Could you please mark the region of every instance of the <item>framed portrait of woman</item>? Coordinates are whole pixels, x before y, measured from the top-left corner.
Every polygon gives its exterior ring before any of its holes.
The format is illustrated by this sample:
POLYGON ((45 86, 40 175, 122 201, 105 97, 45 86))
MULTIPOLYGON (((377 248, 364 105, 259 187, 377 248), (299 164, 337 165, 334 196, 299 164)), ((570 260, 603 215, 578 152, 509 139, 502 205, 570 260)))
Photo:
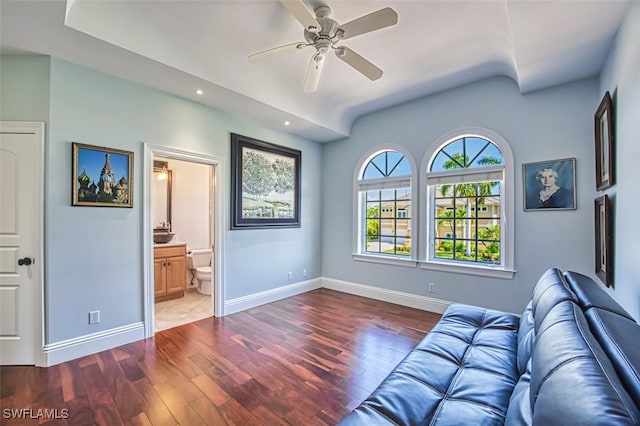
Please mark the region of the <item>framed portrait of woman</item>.
POLYGON ((524 211, 563 210, 573 210, 577 209, 576 197, 575 158, 562 159, 529 163, 523 164, 523 187, 524 211))

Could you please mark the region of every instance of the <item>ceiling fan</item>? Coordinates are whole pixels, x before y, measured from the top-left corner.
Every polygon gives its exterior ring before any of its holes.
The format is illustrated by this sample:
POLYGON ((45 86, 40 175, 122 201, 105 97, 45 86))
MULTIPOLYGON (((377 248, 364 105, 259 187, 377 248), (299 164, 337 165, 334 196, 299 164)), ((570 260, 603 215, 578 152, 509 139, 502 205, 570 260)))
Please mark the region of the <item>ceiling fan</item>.
POLYGON ((279 0, 282 4, 304 27, 304 41, 296 42, 273 48, 250 55, 248 59, 251 63, 256 63, 277 54, 299 50, 311 45, 317 50, 311 58, 307 71, 304 84, 304 92, 311 93, 317 90, 327 51, 333 49, 337 57, 373 81, 378 79, 384 74, 382 70, 346 46, 338 45, 342 41, 366 33, 396 24, 398 20, 397 13, 389 7, 381 9, 353 20, 344 24, 340 24, 330 17, 331 9, 327 6, 322 4, 315 7, 315 18, 307 8, 302 0, 279 0))

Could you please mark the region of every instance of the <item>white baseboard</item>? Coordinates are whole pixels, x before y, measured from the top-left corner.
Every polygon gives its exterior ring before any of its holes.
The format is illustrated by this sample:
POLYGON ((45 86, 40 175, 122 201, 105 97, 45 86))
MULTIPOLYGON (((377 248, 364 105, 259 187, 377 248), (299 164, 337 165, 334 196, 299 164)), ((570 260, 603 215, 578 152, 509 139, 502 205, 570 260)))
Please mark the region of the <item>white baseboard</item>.
MULTIPOLYGON (((225 315, 231 314, 296 295, 317 289, 322 287, 351 294, 441 314, 453 302, 356 283, 323 277, 283 286, 265 291, 225 301, 225 315)), ((140 322, 54 343, 45 345, 39 357, 38 365, 43 367, 50 366, 144 339, 144 324, 140 322)))
POLYGON ((225 301, 224 307, 225 315, 228 315, 268 303, 320 288, 322 287, 323 278, 313 279, 279 287, 265 291, 225 301))
POLYGON ((329 278, 324 277, 322 286, 326 288, 373 299, 427 311, 442 314, 453 302, 407 293, 361 284, 329 278))
POLYGON ((50 366, 106 350, 136 341, 144 339, 144 324, 139 322, 115 328, 50 344, 44 346, 39 366, 50 366))

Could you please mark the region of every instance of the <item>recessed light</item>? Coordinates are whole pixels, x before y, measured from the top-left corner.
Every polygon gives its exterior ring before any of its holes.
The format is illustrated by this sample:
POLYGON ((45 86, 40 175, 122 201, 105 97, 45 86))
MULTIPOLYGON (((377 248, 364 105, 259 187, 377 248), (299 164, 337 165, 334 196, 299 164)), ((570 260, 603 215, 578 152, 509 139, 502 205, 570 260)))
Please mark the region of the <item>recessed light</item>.
POLYGON ((285 126, 289 126, 291 123, 289 121, 285 121, 284 124, 285 126))
POLYGON ((197 95, 203 95, 203 93, 204 93, 202 89, 197 89, 196 92, 197 95))

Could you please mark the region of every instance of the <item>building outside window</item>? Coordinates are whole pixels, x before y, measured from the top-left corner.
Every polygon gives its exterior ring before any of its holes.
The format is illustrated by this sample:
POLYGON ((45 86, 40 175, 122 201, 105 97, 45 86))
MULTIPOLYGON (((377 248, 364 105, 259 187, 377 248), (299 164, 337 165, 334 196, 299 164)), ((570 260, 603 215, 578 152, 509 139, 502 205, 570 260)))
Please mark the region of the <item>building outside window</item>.
POLYGON ((404 154, 398 151, 389 149, 381 149, 365 159, 361 164, 360 170, 356 181, 358 204, 358 235, 357 254, 367 256, 412 259, 413 255, 412 220, 412 166, 404 154))
POLYGON ((448 139, 433 149, 425 168, 426 198, 425 204, 427 221, 426 258, 420 265, 425 268, 452 270, 451 266, 461 267, 501 269, 513 272, 513 229, 507 226, 507 216, 513 216, 513 189, 511 151, 503 139, 500 146, 485 136, 461 134, 448 139), (505 177, 508 172, 511 178, 508 185, 505 177), (504 154, 505 147, 508 152, 507 160, 504 154))

